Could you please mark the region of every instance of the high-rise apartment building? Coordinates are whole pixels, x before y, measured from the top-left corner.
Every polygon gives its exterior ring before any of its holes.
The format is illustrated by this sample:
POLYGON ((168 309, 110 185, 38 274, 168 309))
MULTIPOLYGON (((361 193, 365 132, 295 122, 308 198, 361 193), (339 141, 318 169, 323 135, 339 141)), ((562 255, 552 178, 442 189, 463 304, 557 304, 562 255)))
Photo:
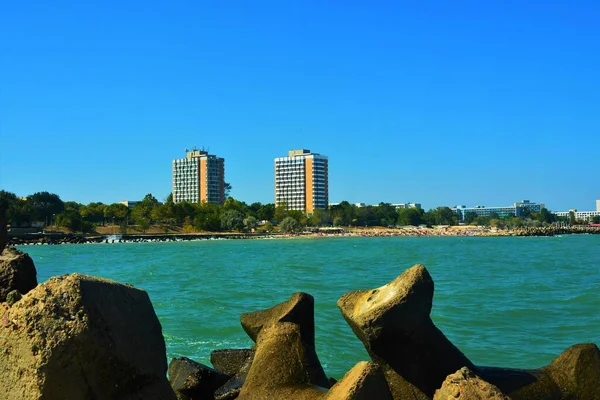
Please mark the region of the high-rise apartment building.
POLYGON ((190 151, 186 151, 186 157, 181 159, 176 159, 172 161, 172 191, 174 204, 185 201, 192 203, 209 202, 219 204, 223 204, 224 200, 224 159, 209 154, 203 150, 198 150, 194 148, 190 151))
POLYGON ((315 209, 327 209, 328 203, 328 157, 310 152, 310 150, 290 150, 287 157, 283 157, 275 158, 275 205, 286 204, 289 210, 299 210, 311 215, 315 209))

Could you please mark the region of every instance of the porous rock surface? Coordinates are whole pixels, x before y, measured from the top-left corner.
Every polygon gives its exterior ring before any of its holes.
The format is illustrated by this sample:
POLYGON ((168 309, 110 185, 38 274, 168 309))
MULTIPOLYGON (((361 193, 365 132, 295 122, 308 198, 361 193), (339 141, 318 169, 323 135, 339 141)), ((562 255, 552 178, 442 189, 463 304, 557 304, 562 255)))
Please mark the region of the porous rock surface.
POLYGON ((503 394, 498 388, 482 379, 467 368, 465 366, 455 373, 448 376, 443 383, 441 388, 436 391, 433 400, 452 400, 456 399, 463 400, 510 400, 510 398, 503 394))
POLYGON ((175 399, 175 395, 166 379, 167 365, 164 341, 159 323, 148 296, 145 291, 104 279, 77 274, 52 278, 32 290, 11 307, 4 302, 0 322, 0 386, 6 399, 175 399))
POLYGON ((379 367, 371 363, 360 363, 356 366, 329 390, 314 384, 311 380, 308 359, 310 355, 302 339, 300 328, 297 324, 286 322, 279 322, 263 326, 258 336, 255 357, 238 399, 243 400, 268 399, 312 400, 325 399, 392 399, 383 375, 379 367))
POLYGON ((253 341, 257 342, 258 337, 262 329, 266 326, 272 325, 279 322, 288 322, 297 326, 306 354, 306 370, 309 375, 311 383, 323 387, 328 388, 330 383, 322 367, 317 355, 315 348, 314 302, 314 297, 306 293, 299 292, 293 294, 290 299, 266 310, 261 310, 242 314, 241 319, 241 324, 243 328, 253 341))
POLYGON ((174 358, 169 365, 168 373, 170 382, 179 400, 194 400, 213 399, 215 391, 229 380, 230 376, 221 373, 212 368, 185 357, 174 358))
POLYGON ((237 398, 246 380, 248 374, 252 365, 254 357, 254 351, 252 357, 247 359, 245 363, 234 376, 216 391, 214 396, 215 400, 231 400, 237 398))
POLYGON ((211 353, 210 359, 215 369, 221 372, 233 376, 228 381, 215 392, 214 396, 215 400, 229 400, 237 398, 245 381, 253 361, 255 352, 254 348, 250 349, 228 349, 216 350, 211 353))
POLYGON ((377 289, 353 291, 342 296, 338 302, 338 307, 356 335, 362 341, 373 361, 380 365, 383 369, 394 399, 430 399, 448 375, 465 366, 474 371, 478 370, 444 335, 433 323, 430 317, 434 288, 433 280, 424 266, 419 264, 408 269, 393 281, 377 289))
POLYGON ((25 294, 37 286, 37 272, 33 261, 29 255, 15 248, 9 247, 4 249, 0 254, 0 302, 5 302, 8 294, 14 290, 18 290, 21 294, 25 294))
POLYGON ((254 349, 219 349, 211 352, 210 359, 212 366, 213 364, 214 369, 224 374, 233 376, 241 370, 243 366, 253 359, 254 355, 254 349))
POLYGON ((600 351, 594 343, 572 345, 547 366, 531 370, 491 367, 480 367, 481 376, 487 381, 495 385, 514 400, 542 399, 549 400, 575 399, 582 400, 595 400, 600 398, 600 351))

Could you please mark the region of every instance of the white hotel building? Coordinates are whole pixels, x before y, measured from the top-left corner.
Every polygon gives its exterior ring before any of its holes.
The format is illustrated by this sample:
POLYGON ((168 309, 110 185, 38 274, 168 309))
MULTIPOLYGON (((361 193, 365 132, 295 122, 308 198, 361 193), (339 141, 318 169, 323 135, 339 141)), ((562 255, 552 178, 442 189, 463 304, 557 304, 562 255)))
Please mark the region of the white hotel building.
POLYGON ((572 210, 561 212, 554 212, 554 214, 560 217, 569 217, 573 213, 575 220, 586 221, 591 221, 594 216, 600 216, 600 200, 596 200, 596 211, 582 211, 572 210))
POLYGON ((195 203, 208 202, 219 204, 223 204, 224 200, 224 159, 209 154, 203 150, 192 149, 191 151, 186 151, 186 158, 172 160, 172 185, 173 203, 185 202, 195 203))
POLYGON ((275 158, 275 205, 286 204, 289 210, 299 210, 311 215, 315 209, 327 209, 328 205, 328 157, 302 149, 289 151, 287 157, 275 158))

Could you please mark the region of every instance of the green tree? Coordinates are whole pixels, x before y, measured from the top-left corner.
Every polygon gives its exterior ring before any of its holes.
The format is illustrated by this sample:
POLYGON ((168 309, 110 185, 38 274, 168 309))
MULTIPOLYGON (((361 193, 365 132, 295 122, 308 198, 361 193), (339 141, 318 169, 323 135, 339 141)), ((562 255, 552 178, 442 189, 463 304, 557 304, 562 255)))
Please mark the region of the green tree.
POLYGON ((479 226, 490 226, 490 221, 489 217, 477 216, 473 222, 474 225, 479 226))
POLYGON ((129 214, 129 209, 126 205, 119 203, 114 203, 109 205, 104 208, 104 218, 112 222, 113 218, 119 221, 125 220, 129 214))
MULTIPOLYGON (((64 202, 64 211, 61 213, 54 216, 57 225, 63 226, 68 228, 74 231, 79 231, 83 232, 86 231, 86 226, 84 223, 84 216, 80 212, 84 206, 78 203, 71 201, 67 201, 69 202, 64 202)), ((88 230, 91 228, 88 224, 87 226, 88 230)), ((87 221, 89 225, 92 222, 87 221)))
POLYGON ((302 211, 298 210, 288 210, 287 215, 288 216, 294 219, 302 226, 306 226, 308 223, 308 218, 306 214, 302 211))
POLYGON ((463 222, 468 225, 469 225, 473 224, 477 217, 477 215, 476 213, 471 211, 467 211, 464 215, 463 222))
POLYGON ((331 220, 330 216, 328 212, 322 209, 315 209, 313 213, 310 218, 310 223, 314 226, 327 226, 331 224, 331 220))
POLYGON ((147 218, 143 217, 140 217, 136 218, 136 224, 140 230, 144 233, 146 233, 150 226, 150 220, 147 218))
POLYGON ((256 216, 259 220, 264 221, 271 221, 274 219, 275 213, 275 205, 272 203, 268 203, 270 204, 265 204, 260 206, 260 207, 257 211, 256 216))
POLYGON ((274 217, 273 215, 274 220, 280 222, 284 219, 289 216, 287 204, 288 203, 282 202, 275 206, 274 213, 274 217))
POLYGON ((600 216, 593 216, 591 220, 592 223, 596 224, 600 224, 600 216))
POLYGON ((0 253, 1 255, 8 241, 7 231, 7 227, 9 220, 11 211, 15 206, 17 202, 18 198, 14 193, 8 192, 4 190, 0 190, 0 253))
POLYGON ((104 218, 104 213, 107 206, 100 202, 93 202, 85 206, 80 207, 79 212, 82 217, 87 221, 93 222, 99 224, 103 222, 104 218))
POLYGON ((298 231, 300 228, 300 224, 294 218, 290 217, 286 217, 281 221, 280 226, 280 231, 284 233, 290 233, 298 231))
POLYGON ((26 201, 29 203, 33 219, 39 221, 43 222, 47 225, 53 214, 61 213, 64 209, 64 203, 57 194, 51 193, 45 191, 43 192, 37 192, 29 196, 26 201))
POLYGON ((402 225, 407 226, 407 225, 418 226, 423 223, 422 214, 422 210, 415 208, 410 208, 406 209, 400 209, 398 212, 398 225, 402 225))
POLYGON ((356 217, 356 207, 352 206, 348 201, 343 201, 336 205, 330 206, 329 211, 330 216, 332 220, 337 221, 336 226, 350 226, 353 222, 356 217))
POLYGON ((437 207, 436 209, 432 209, 428 211, 424 214, 424 219, 428 225, 457 225, 457 214, 448 207, 437 207))
POLYGON ((388 226, 395 225, 397 221, 398 217, 398 212, 396 208, 389 203, 385 203, 381 202, 376 208, 376 213, 379 225, 384 226, 388 226))
POLYGON ((18 201, 19 200, 15 194, 4 190, 0 190, 0 220, 6 224, 12 220, 15 211, 14 210, 18 201))
POLYGON ((230 183, 226 182, 224 182, 224 187, 223 185, 224 193, 224 198, 227 199, 230 197, 231 189, 232 191, 232 186, 230 183))
POLYGON ((244 226, 244 216, 240 211, 236 210, 226 210, 221 215, 221 227, 226 230, 230 231, 235 230, 241 231, 244 226))
POLYGON ((230 197, 225 200, 225 201, 221 208, 223 211, 232 210, 236 210, 240 212, 244 215, 248 213, 248 207, 246 203, 235 199, 231 197, 230 197))
POLYGON ((552 223, 556 221, 556 215, 552 213, 547 209, 544 206, 536 216, 536 220, 537 218, 540 222, 547 223, 552 223))
POLYGON ((249 215, 251 216, 246 217, 243 222, 246 230, 253 230, 257 228, 258 226, 258 220, 256 217, 249 215))
MULTIPOLYGON (((197 230, 212 231, 219 231, 221 227, 220 206, 216 204, 212 203, 203 202, 195 205, 194 222, 194 226, 197 230)), ((182 203, 178 203, 178 205, 182 203)))
POLYGON ((370 206, 363 206, 365 207, 360 207, 356 209, 357 225, 362 226, 376 226, 379 224, 377 212, 376 207, 370 206))
POLYGON ((149 192, 140 202, 135 205, 131 212, 132 217, 137 221, 143 219, 147 219, 149 223, 152 219, 151 214, 153 208, 158 205, 157 199, 149 192))
POLYGON ((184 223, 186 217, 192 216, 196 213, 197 209, 207 203, 202 203, 198 205, 190 203, 186 201, 179 202, 174 204, 173 209, 174 218, 176 222, 180 224, 184 223))

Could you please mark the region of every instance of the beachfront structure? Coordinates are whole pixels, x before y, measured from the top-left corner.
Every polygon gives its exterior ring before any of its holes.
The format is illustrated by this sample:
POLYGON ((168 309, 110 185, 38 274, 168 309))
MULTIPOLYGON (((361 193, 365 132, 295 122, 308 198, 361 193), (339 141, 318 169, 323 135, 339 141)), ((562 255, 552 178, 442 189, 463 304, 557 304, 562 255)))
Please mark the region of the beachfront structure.
POLYGON ((408 202, 410 203, 400 203, 390 204, 393 206, 397 209, 405 209, 416 208, 420 209, 422 208, 420 203, 414 203, 408 202))
POLYGON ((186 148, 186 157, 172 160, 172 188, 173 202, 177 203, 185 201, 193 203, 209 202, 219 204, 224 204, 224 159, 210 154, 206 151, 193 148, 190 152, 186 148))
POLYGON ((457 213, 459 222, 464 222, 465 215, 470 212, 481 217, 489 217, 496 214, 499 217, 517 217, 525 215, 527 211, 539 213, 544 206, 544 204, 533 203, 528 200, 523 200, 520 202, 515 202, 512 206, 494 207, 477 206, 475 207, 467 207, 463 205, 454 207, 451 209, 457 213))
POLYGON ((600 199, 596 200, 596 211, 599 212, 600 212, 600 199))
POLYGON ((122 204, 126 206, 130 209, 132 209, 141 201, 131 201, 123 200, 125 201, 120 201, 119 204, 122 204))
POLYGON ((315 209, 328 209, 328 157, 304 149, 288 151, 288 156, 275 158, 275 205, 285 204, 288 210, 299 210, 311 215, 315 209))
POLYGON ((553 213, 559 217, 566 217, 570 219, 571 213, 576 221, 583 221, 588 222, 592 220, 595 216, 600 216, 600 210, 594 211, 578 211, 574 209, 564 212, 555 212, 553 213))

